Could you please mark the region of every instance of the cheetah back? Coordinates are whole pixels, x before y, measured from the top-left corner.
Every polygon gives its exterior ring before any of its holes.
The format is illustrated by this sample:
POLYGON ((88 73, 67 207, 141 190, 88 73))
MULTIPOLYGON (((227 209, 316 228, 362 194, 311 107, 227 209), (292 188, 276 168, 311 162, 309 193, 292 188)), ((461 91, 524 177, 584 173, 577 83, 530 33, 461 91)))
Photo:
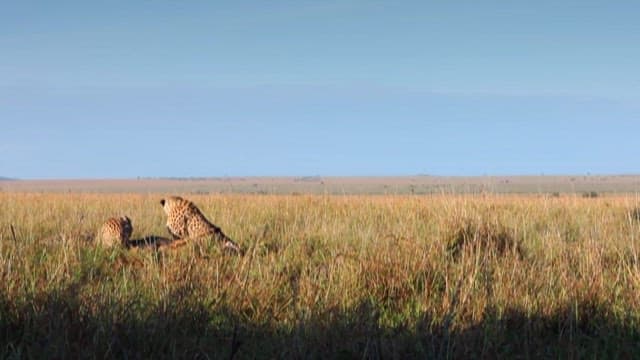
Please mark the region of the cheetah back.
POLYGON ((189 201, 177 196, 172 196, 161 200, 161 204, 167 216, 166 226, 168 230, 175 239, 189 237, 188 226, 188 221, 191 216, 191 207, 196 205, 191 204, 189 201))
POLYGON ((218 240, 223 242, 223 246, 239 253, 241 252, 241 248, 218 227, 212 223, 206 218, 195 204, 187 200, 177 196, 172 196, 160 201, 167 216, 167 228, 175 240, 187 238, 195 238, 207 236, 213 236, 218 240))
POLYGON ((126 216, 119 218, 110 218, 104 223, 100 230, 98 238, 99 243, 105 246, 113 246, 119 244, 125 244, 128 242, 133 230, 131 220, 126 216))

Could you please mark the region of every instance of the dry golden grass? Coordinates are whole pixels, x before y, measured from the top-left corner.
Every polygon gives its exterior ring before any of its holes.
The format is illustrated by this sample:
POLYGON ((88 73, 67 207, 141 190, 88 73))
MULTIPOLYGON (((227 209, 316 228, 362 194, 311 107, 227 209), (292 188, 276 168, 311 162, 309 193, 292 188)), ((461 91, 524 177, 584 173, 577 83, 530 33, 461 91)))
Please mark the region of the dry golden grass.
POLYGON ((90 237, 107 217, 126 214, 133 220, 134 237, 167 236, 159 200, 163 195, 117 194, 108 195, 0 193, 0 358, 45 357, 136 357, 341 358, 640 357, 640 265, 638 261, 640 224, 634 212, 638 199, 632 196, 599 198, 523 196, 334 196, 183 195, 198 205, 206 216, 247 249, 245 257, 225 256, 216 244, 194 243, 171 252, 158 253, 151 250, 104 249, 93 245, 90 237))

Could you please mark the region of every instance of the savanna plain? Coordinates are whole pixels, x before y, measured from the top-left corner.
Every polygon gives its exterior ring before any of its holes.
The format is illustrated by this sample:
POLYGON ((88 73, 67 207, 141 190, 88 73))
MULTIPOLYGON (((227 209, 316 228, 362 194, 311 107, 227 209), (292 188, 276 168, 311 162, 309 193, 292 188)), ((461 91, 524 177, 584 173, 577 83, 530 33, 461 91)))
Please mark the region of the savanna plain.
POLYGON ((589 198, 579 194, 429 194, 343 195, 321 194, 178 194, 194 202, 203 213, 246 250, 244 256, 226 255, 214 241, 195 241, 177 249, 157 251, 152 248, 104 248, 93 243, 93 235, 108 217, 127 214, 134 224, 133 238, 168 235, 160 200, 166 193, 60 193, 0 192, 0 358, 375 358, 382 359, 435 358, 640 358, 640 221, 639 198, 632 194, 611 194, 589 198))

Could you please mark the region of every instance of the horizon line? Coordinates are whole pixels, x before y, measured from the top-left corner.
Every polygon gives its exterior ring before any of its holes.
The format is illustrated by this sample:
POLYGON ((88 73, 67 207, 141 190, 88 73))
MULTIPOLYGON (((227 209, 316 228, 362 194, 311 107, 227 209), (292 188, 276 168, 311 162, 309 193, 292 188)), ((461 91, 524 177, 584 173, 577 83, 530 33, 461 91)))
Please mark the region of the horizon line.
POLYGON ((498 174, 471 174, 467 175, 435 174, 420 173, 416 174, 390 175, 322 175, 318 174, 314 175, 220 175, 198 176, 146 176, 124 177, 53 177, 31 178, 9 177, 0 177, 0 181, 103 181, 126 180, 210 180, 233 179, 244 179, 248 178, 255 179, 264 178, 303 179, 316 178, 320 179, 325 178, 337 179, 344 178, 400 178, 423 177, 446 178, 480 178, 503 177, 599 177, 607 176, 616 177, 627 177, 640 176, 640 173, 540 173, 536 174, 528 173, 498 174))

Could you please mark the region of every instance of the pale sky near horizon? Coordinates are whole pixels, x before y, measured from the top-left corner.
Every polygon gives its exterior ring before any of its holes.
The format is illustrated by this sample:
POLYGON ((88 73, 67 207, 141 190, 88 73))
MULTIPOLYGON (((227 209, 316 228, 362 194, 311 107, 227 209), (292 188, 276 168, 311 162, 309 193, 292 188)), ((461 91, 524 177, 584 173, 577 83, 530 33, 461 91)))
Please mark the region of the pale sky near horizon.
POLYGON ((640 114, 640 1, 311 1, 33 1, 5 2, 0 8, 0 176, 23 178, 117 178, 142 176, 413 175, 603 174, 638 173, 640 114))

